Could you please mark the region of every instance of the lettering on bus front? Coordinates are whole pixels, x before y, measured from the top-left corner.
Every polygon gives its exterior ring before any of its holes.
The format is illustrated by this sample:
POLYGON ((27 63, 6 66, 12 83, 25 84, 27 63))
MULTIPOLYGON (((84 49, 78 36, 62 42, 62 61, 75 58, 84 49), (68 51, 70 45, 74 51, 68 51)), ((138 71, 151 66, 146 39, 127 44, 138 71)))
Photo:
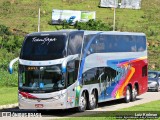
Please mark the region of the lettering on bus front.
POLYGON ((46 42, 47 44, 47 46, 50 42, 54 42, 58 39, 54 38, 51 38, 47 37, 43 38, 33 37, 32 40, 32 42, 42 42, 41 45, 45 44, 46 42))

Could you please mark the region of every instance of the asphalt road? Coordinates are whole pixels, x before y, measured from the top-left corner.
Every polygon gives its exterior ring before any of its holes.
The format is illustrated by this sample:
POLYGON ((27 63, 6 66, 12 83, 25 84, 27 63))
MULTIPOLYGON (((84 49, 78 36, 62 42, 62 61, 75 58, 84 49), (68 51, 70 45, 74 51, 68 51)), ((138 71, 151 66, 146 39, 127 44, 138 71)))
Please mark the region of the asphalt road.
MULTIPOLYGON (((114 111, 120 109, 129 107, 145 103, 153 101, 160 100, 160 92, 148 92, 142 95, 138 96, 136 101, 128 103, 123 103, 122 100, 118 100, 110 101, 98 104, 98 108, 97 108, 93 110, 88 110, 85 112, 81 112, 83 113, 76 112, 76 110, 75 109, 61 110, 56 110, 44 111, 28 110, 22 110, 18 109, 18 107, 7 109, 0 110, 0 113, 3 112, 21 113, 40 113, 42 117, 39 117, 39 119, 54 119, 66 117, 81 116, 87 115, 90 114, 94 114, 99 112, 114 111)), ((34 117, 32 118, 33 120, 34 118, 34 117)), ((9 119, 7 118, 6 118, 7 120, 9 119)), ((1 116, 0 119, 2 118, 1 116)), ((17 120, 17 118, 15 119, 17 120)), ((31 117, 30 119, 31 120, 31 117)))

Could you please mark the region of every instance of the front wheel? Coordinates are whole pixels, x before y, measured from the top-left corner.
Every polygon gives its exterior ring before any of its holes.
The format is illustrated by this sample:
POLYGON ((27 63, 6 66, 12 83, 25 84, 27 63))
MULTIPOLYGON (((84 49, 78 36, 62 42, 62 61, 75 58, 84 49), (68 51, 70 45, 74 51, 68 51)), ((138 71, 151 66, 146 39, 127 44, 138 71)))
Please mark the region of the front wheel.
POLYGON ((97 99, 95 91, 95 90, 91 92, 93 93, 91 93, 89 102, 88 107, 89 110, 96 108, 97 104, 97 99))
POLYGON ((125 103, 129 103, 131 99, 131 90, 129 86, 127 86, 126 93, 126 97, 125 95, 124 101, 125 103))
POLYGON ((80 112, 84 112, 85 111, 87 106, 87 102, 85 92, 83 92, 80 98, 80 101, 79 106, 77 110, 80 112))

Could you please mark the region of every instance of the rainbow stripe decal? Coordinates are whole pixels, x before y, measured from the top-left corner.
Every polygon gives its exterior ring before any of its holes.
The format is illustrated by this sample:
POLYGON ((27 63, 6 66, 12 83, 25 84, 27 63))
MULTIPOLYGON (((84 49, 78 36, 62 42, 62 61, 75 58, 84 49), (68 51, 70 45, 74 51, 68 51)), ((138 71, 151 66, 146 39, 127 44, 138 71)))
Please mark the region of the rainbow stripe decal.
POLYGON ((117 98, 117 99, 123 96, 123 92, 126 85, 127 87, 127 85, 130 81, 135 72, 136 69, 132 66, 132 64, 139 61, 143 61, 146 60, 147 57, 143 57, 136 59, 132 58, 128 59, 114 60, 107 61, 107 63, 109 66, 110 67, 117 71, 118 72, 124 73, 123 75, 121 74, 116 76, 118 79, 119 77, 119 83, 115 85, 114 89, 113 90, 112 92, 111 90, 111 97, 113 98, 117 98))

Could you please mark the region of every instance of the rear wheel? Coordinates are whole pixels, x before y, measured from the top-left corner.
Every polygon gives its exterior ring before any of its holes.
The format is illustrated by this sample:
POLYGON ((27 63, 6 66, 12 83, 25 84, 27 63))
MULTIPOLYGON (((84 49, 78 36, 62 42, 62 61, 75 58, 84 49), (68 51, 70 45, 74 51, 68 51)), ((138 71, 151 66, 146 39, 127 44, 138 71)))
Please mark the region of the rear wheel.
POLYGON ((135 85, 132 91, 131 101, 135 101, 138 93, 138 90, 136 86, 135 85))
POLYGON ((126 93, 126 97, 125 95, 124 101, 125 103, 129 103, 131 99, 131 90, 129 86, 127 86, 126 93))
POLYGON ((92 92, 90 96, 90 99, 88 105, 88 109, 90 110, 96 108, 97 104, 97 98, 95 90, 93 91, 92 92))
POLYGON ((85 92, 83 92, 80 98, 80 101, 79 106, 77 110, 80 112, 84 112, 86 109, 87 105, 87 101, 86 97, 85 92))

